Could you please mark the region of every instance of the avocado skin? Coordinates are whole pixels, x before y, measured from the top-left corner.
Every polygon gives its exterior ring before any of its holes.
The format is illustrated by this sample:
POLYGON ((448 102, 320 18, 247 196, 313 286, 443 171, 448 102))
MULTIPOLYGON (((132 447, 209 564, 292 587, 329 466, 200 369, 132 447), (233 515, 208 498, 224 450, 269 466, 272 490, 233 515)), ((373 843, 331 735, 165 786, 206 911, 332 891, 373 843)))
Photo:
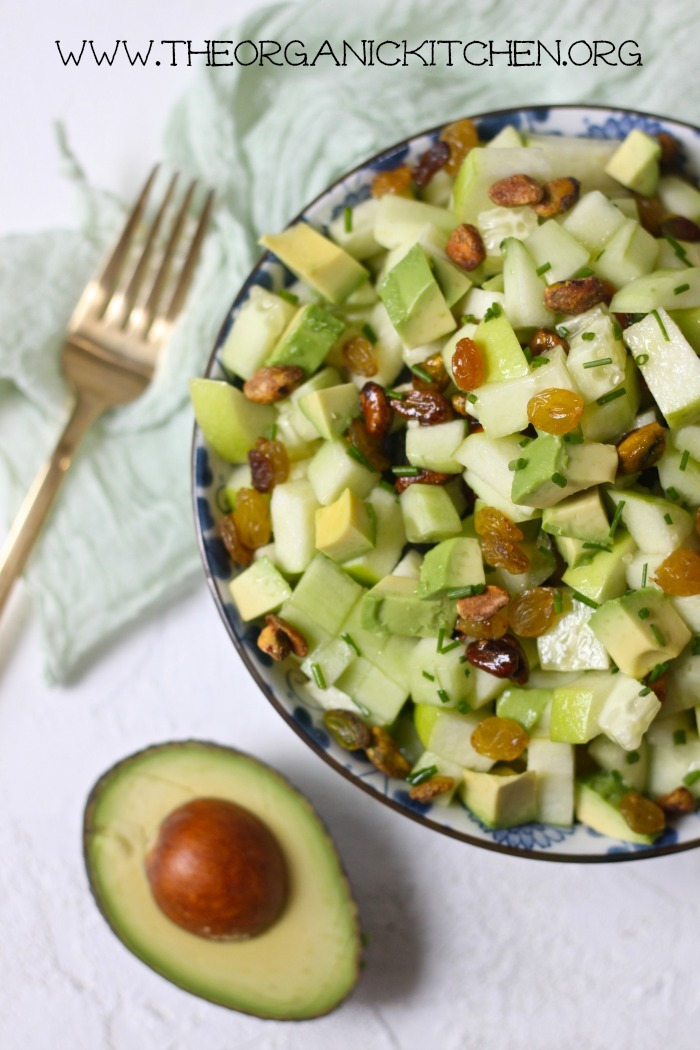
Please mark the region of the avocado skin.
POLYGON ((104 789, 130 766, 145 757, 169 751, 175 752, 191 749, 229 755, 246 760, 267 773, 300 801, 313 817, 329 849, 339 866, 340 861, 330 834, 311 802, 278 771, 246 752, 209 741, 186 739, 155 744, 133 753, 118 761, 100 776, 91 789, 85 805, 82 836, 83 857, 90 891, 96 905, 112 932, 129 951, 152 970, 183 990, 222 1007, 265 1020, 282 1020, 303 1021, 325 1016, 338 1008, 353 991, 363 968, 363 953, 358 911, 345 870, 340 866, 340 880, 350 912, 354 944, 353 981, 341 996, 325 1008, 314 1012, 286 1014, 261 1013, 228 1003, 215 996, 191 989, 186 983, 178 980, 141 956, 113 920, 105 900, 100 892, 90 856, 91 839, 96 831, 94 815, 104 789))

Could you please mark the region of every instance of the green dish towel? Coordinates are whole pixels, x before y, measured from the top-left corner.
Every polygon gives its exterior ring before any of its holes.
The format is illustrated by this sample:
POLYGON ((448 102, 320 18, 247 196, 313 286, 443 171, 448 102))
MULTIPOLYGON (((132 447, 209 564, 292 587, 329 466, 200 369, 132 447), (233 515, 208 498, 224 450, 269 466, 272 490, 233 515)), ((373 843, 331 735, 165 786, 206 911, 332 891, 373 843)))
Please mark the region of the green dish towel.
MULTIPOLYGON (((691 121, 698 119, 689 85, 696 69, 693 2, 684 0, 671 4, 598 2, 574 7, 559 0, 446 2, 361 0, 342 6, 319 0, 270 6, 220 33, 220 40, 301 40, 311 55, 326 41, 359 45, 362 39, 409 41, 415 48, 425 39, 493 40, 502 49, 508 39, 540 40, 552 49, 555 40, 636 40, 644 66, 518 67, 468 67, 459 62, 424 68, 416 58, 406 67, 337 67, 331 58, 320 58, 315 67, 263 65, 203 68, 171 115, 164 136, 164 158, 218 189, 218 205, 195 286, 158 378, 143 398, 99 422, 83 445, 25 575, 38 608, 44 635, 46 677, 55 682, 68 680, 96 646, 141 613, 169 600, 200 571, 190 508, 189 456, 192 419, 187 397, 187 378, 201 371, 234 294, 260 251, 255 244, 261 232, 278 230, 338 174, 408 133, 471 113, 521 104, 588 102, 641 108, 691 121)), ((0 504, 8 525, 36 470, 53 445, 68 411, 69 397, 60 378, 61 336, 79 293, 124 215, 117 202, 92 189, 68 153, 69 173, 76 181, 84 213, 81 229, 0 239, 0 504)))

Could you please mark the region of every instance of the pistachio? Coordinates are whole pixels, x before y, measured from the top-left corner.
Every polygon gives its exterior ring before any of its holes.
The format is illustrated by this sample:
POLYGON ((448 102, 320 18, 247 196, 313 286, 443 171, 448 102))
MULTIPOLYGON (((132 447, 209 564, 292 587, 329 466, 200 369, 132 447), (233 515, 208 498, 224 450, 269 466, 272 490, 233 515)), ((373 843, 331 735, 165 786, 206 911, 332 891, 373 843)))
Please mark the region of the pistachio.
POLYGON ((528 175, 522 174, 514 174, 492 184, 488 192, 489 198, 494 204, 504 207, 513 207, 537 204, 542 200, 544 191, 542 184, 528 175))
POLYGON ((304 371, 299 366, 265 366, 260 368, 244 383, 243 392, 248 399, 258 404, 269 404, 280 400, 288 396, 304 380, 304 371))
POLYGON ((401 779, 405 779, 411 769, 411 765, 401 752, 393 739, 386 730, 378 726, 373 726, 371 730, 372 744, 366 748, 366 755, 379 771, 390 777, 401 779))
POLYGON ((645 425, 634 430, 624 437, 617 445, 619 468, 622 474, 632 474, 657 464, 665 450, 666 429, 654 422, 645 425))
POLYGON ((446 246, 446 252, 451 261, 465 271, 471 271, 477 268, 486 258, 486 250, 481 235, 475 226, 466 223, 457 226, 450 236, 446 246))

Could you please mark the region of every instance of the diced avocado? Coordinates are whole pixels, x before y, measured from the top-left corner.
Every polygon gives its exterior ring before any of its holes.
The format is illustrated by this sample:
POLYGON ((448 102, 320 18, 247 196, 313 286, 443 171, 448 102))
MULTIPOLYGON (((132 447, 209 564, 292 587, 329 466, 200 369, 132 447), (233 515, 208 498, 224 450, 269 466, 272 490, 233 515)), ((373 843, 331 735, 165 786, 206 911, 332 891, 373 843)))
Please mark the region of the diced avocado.
POLYGON ((432 804, 444 806, 451 802, 461 780, 462 770, 460 766, 443 758, 432 751, 426 750, 421 754, 412 767, 410 775, 411 783, 417 783, 416 778, 421 775, 425 776, 427 771, 434 770, 430 776, 450 777, 453 781, 453 786, 448 790, 436 796, 431 800, 432 804))
POLYGON ((373 548, 375 536, 375 520, 365 503, 348 488, 333 503, 317 508, 315 516, 315 538, 316 548, 337 562, 343 562, 361 555, 373 548))
POLYGON ((626 751, 632 751, 640 747, 645 732, 661 708, 661 704, 653 691, 635 679, 621 672, 616 675, 598 716, 599 727, 606 735, 626 751))
POLYGON ((262 366, 296 312, 296 306, 270 291, 256 285, 251 288, 247 299, 238 312, 219 354, 220 363, 229 371, 248 380, 258 368, 262 366))
POLYGON ((541 669, 552 671, 575 671, 607 669, 610 663, 606 650, 588 625, 594 610, 585 603, 572 599, 570 610, 565 612, 549 630, 537 638, 537 645, 541 669))
POLYGON ((461 534, 461 522, 451 499, 442 486, 415 483, 404 490, 399 497, 408 542, 423 543, 437 542, 461 534))
POLYGON ((379 478, 378 473, 372 471, 348 454, 348 447, 344 441, 336 440, 329 442, 324 442, 312 458, 308 471, 308 479, 320 504, 327 505, 337 499, 345 489, 349 488, 361 498, 365 498, 372 490, 379 478))
POLYGON ((345 383, 310 392, 299 398, 297 403, 299 408, 322 438, 330 440, 340 437, 354 417, 360 413, 359 395, 355 383, 345 383))
POLYGON ((682 334, 678 326, 663 308, 659 308, 625 330, 623 337, 661 411, 672 430, 700 420, 700 359, 682 334))
POLYGON ((421 346, 454 331, 456 323, 438 285, 424 250, 420 245, 416 244, 389 272, 378 287, 378 293, 396 330, 407 347, 421 346))
POLYGON ((473 682, 469 667, 465 662, 464 651, 461 645, 444 653, 438 649, 437 641, 433 636, 420 639, 411 652, 409 663, 409 683, 411 696, 415 704, 431 704, 439 707, 454 708, 466 701, 468 703, 473 687, 473 682))
POLYGON ((593 557, 594 551, 589 547, 583 546, 586 542, 572 537, 562 536, 556 536, 554 542, 557 550, 566 563, 571 568, 577 568, 580 566, 590 564, 593 557))
POLYGON ((479 820, 494 829, 511 827, 531 822, 537 818, 537 776, 535 772, 514 773, 511 769, 493 773, 464 769, 459 794, 465 806, 470 809, 479 820))
POLYGON ((566 743, 559 743, 543 738, 534 738, 529 741, 527 757, 527 770, 537 776, 537 810, 536 819, 542 823, 564 826, 572 826, 574 817, 574 747, 566 743))
POLYGON ((419 737, 424 746, 444 758, 461 766, 480 771, 487 771, 492 768, 495 761, 476 751, 471 742, 472 735, 476 727, 482 719, 482 715, 464 714, 430 705, 416 704, 414 710, 414 722, 419 737))
POLYGON ((244 463, 259 436, 275 420, 275 410, 270 406, 250 402, 239 389, 224 381, 205 378, 192 378, 189 385, 190 395, 196 420, 207 443, 228 463, 244 463))
POLYGON ((454 458, 454 454, 465 438, 466 430, 466 423, 462 418, 431 426, 408 426, 406 433, 406 457, 411 465, 436 472, 460 474, 462 468, 461 463, 454 458))
POLYGON ((607 771, 616 770, 629 784, 633 789, 643 793, 647 786, 647 777, 649 766, 649 748, 646 741, 642 740, 641 746, 633 751, 628 751, 622 748, 607 736, 602 734, 595 737, 588 745, 587 749, 590 756, 601 769, 607 771))
POLYGON ((657 138, 648 135, 638 129, 633 129, 614 152, 605 167, 606 173, 632 191, 647 196, 654 194, 659 180, 659 159, 661 155, 661 147, 657 138))
POLYGON ((479 323, 472 337, 480 349, 484 365, 484 383, 513 379, 528 374, 529 368, 525 355, 511 323, 503 310, 499 308, 490 311, 479 323))
POLYGON ((584 596, 599 604, 621 596, 626 589, 626 574, 628 565, 637 549, 634 539, 625 530, 619 530, 607 551, 592 549, 587 552, 593 556, 588 563, 568 568, 562 577, 562 582, 584 596))
POLYGON ((560 488, 566 483, 566 468, 568 464, 568 453, 562 437, 551 434, 540 434, 537 438, 531 441, 524 447, 513 475, 511 497, 514 503, 523 503, 535 506, 539 505, 539 497, 542 493, 546 497, 554 483, 560 488))
POLYGON ((515 686, 508 686, 498 698, 496 704, 496 714, 500 717, 512 719, 520 724, 528 731, 532 729, 538 721, 547 704, 551 703, 553 696, 553 690, 542 688, 522 688, 515 686))
POLYGON ((571 496, 552 507, 544 509, 542 515, 542 530, 556 536, 567 536, 590 542, 604 542, 608 540, 610 526, 598 487, 593 487, 587 490, 571 496))
POLYGON ((493 206, 487 192, 493 183, 503 178, 520 173, 545 181, 550 177, 550 167, 542 150, 538 148, 475 148, 470 150, 461 166, 453 191, 455 213, 459 222, 476 223, 481 212, 493 206))
POLYGON ((620 669, 634 678, 642 678, 657 665, 678 655, 690 639, 691 633, 664 594, 654 587, 645 587, 619 598, 607 602, 595 611, 590 620, 590 628, 620 669))
POLYGON ((604 168, 617 146, 616 141, 595 136, 587 137, 527 132, 524 137, 528 146, 540 148, 551 166, 551 178, 566 177, 574 174, 581 183, 582 193, 586 194, 592 190, 600 190, 608 194, 618 189, 615 182, 606 174, 604 168))
MULTIPOLYGON (((543 508, 554 505, 572 494, 602 483, 614 482, 618 467, 617 449, 614 445, 592 442, 580 444, 569 444, 551 435, 540 435, 523 448, 519 459, 525 459, 527 465, 535 451, 538 458, 533 466, 531 479, 534 489, 532 494, 521 498, 521 504, 543 508), (558 462, 558 468, 547 479, 543 470, 552 462, 558 462), (558 460, 553 454, 556 448, 559 452, 558 460), (532 449, 540 441, 542 448, 532 449), (543 438, 554 438, 554 441, 543 441, 543 438)), ((521 486, 520 476, 528 467, 514 472, 513 487, 521 486)))
POLYGON ((447 304, 451 308, 467 294, 473 284, 465 272, 447 259, 433 253, 431 257, 434 275, 443 296, 447 304))
POLYGON ((621 508, 621 520, 641 551, 651 553, 668 553, 683 544, 693 530, 692 518, 687 511, 670 501, 662 498, 653 496, 642 490, 638 491, 630 489, 609 489, 607 493, 617 508, 621 508))
POLYGON ((363 628, 369 631, 386 631, 392 634, 414 637, 435 637, 441 628, 449 635, 454 627, 457 615, 456 603, 437 599, 422 599, 418 596, 414 580, 407 577, 387 576, 364 596, 361 609, 361 620, 363 628))
MULTIPOLYGON (((330 559, 319 553, 313 559, 294 589, 292 596, 283 608, 288 611, 293 609, 298 611, 321 627, 325 636, 337 635, 351 610, 363 593, 363 589, 330 559)), ((282 618, 286 618, 286 612, 282 611, 282 618)))
POLYGON ((292 595, 292 590, 288 583, 275 567, 269 558, 263 557, 252 564, 230 582, 230 591, 242 619, 247 621, 272 611, 277 608, 292 595))
POLYGON ((368 271, 342 248, 325 237, 306 223, 300 222, 277 234, 269 234, 262 237, 260 243, 278 257, 294 274, 313 288, 332 303, 343 303, 369 276, 368 271))
POLYGON ((575 810, 577 819, 601 834, 637 844, 651 845, 657 835, 635 833, 629 826, 620 812, 620 800, 632 789, 616 771, 595 773, 576 781, 575 810))
POLYGON ((301 307, 290 323, 267 360, 266 365, 294 365, 302 368, 307 375, 312 374, 322 364, 331 348, 337 341, 345 329, 345 323, 319 304, 311 303, 301 307))
POLYGON ((470 586, 482 586, 485 580, 480 544, 475 538, 455 537, 441 542, 427 551, 421 566, 418 593, 421 598, 445 598, 449 591, 470 586))

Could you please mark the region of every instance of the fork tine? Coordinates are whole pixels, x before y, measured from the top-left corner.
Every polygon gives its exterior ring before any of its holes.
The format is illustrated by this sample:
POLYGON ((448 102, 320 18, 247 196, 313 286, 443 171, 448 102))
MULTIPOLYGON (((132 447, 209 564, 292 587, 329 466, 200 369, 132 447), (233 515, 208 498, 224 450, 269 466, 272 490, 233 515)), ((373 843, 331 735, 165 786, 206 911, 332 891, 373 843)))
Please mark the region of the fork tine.
POLYGON ((105 311, 105 318, 108 322, 125 326, 142 287, 147 274, 159 230, 166 212, 174 193, 180 175, 176 172, 172 177, 159 209, 151 225, 139 259, 123 295, 113 299, 109 306, 114 306, 113 313, 108 307, 105 311))
POLYGON ((166 323, 172 323, 179 313, 187 296, 194 273, 211 212, 215 196, 214 191, 209 191, 193 238, 165 315, 166 323))
POLYGON ((190 209, 193 196, 197 185, 196 180, 191 183, 186 192, 165 248, 160 268, 156 276, 150 293, 143 309, 140 313, 140 326, 142 336, 146 337, 155 319, 158 308, 167 284, 175 251, 181 238, 185 223, 190 209))
POLYGON ((104 297, 104 305, 108 302, 114 291, 134 238, 135 233, 141 220, 150 192, 160 165, 156 165, 152 170, 126 223, 119 239, 97 280, 104 297))

